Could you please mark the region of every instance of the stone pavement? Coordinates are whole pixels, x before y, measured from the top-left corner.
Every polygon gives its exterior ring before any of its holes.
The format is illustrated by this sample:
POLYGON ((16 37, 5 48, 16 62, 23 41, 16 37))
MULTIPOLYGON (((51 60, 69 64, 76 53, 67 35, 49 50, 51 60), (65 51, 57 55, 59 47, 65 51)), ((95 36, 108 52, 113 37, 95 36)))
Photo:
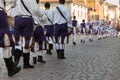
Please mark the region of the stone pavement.
MULTIPOLYGON (((44 64, 40 63, 36 64, 34 69, 22 69, 19 73, 12 77, 8 77, 7 74, 6 69, 4 65, 2 57, 0 55, 0 80, 120 80, 120 38, 118 37, 114 38, 108 38, 101 40, 96 40, 92 42, 80 43, 80 40, 77 41, 77 46, 73 46, 72 43, 72 41, 68 46, 67 44, 65 53, 66 59, 64 60, 60 60, 56 58, 56 54, 54 49, 53 51, 53 55, 45 55, 45 60, 46 58, 47 63, 44 64)), ((22 57, 21 59, 20 66, 22 66, 22 57)))

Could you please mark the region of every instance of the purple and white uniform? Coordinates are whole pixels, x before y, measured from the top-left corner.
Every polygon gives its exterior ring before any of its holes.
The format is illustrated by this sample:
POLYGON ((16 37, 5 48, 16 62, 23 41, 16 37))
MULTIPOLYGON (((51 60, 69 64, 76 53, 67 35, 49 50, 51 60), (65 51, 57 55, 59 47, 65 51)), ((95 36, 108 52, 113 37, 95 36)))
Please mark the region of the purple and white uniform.
POLYGON ((71 20, 71 13, 68 7, 61 3, 59 5, 53 9, 53 14, 52 12, 53 17, 54 31, 54 33, 56 45, 57 58, 61 59, 65 59, 64 55, 65 43, 65 38, 67 38, 67 41, 66 41, 68 44, 68 36, 69 34, 68 29, 68 25, 67 25, 69 21, 70 24, 71 20), (60 14, 60 11, 64 15, 64 17, 60 14), (59 12, 59 10, 56 8, 58 7, 60 10, 59 12))
POLYGON ((33 44, 31 50, 31 51, 33 58, 33 62, 35 57, 36 58, 38 54, 38 60, 40 60, 39 57, 41 56, 42 57, 44 53, 45 52, 43 51, 48 49, 48 45, 46 41, 45 34, 46 30, 44 33, 45 28, 44 27, 45 22, 46 24, 47 19, 45 15, 45 13, 42 18, 38 18, 37 16, 34 16, 35 25, 34 26, 34 30, 33 39, 34 37, 33 44))
POLYGON ((86 31, 86 24, 87 23, 83 22, 79 25, 81 25, 81 32, 80 30, 81 36, 81 44, 82 42, 85 43, 86 31))
POLYGON ((78 25, 78 21, 74 19, 72 21, 73 30, 72 28, 73 38, 73 44, 77 45, 76 44, 76 36, 77 32, 76 29, 78 25))
POLYGON ((56 43, 60 43, 64 44, 65 37, 69 34, 68 33, 67 20, 68 22, 72 22, 70 21, 71 19, 71 14, 69 8, 61 4, 58 5, 58 6, 62 12, 65 17, 66 17, 67 21, 64 19, 59 12, 55 6, 55 9, 53 11, 53 16, 54 14, 53 19, 53 23, 55 26, 54 25, 55 29, 54 31, 55 39, 56 43), (60 38, 61 41, 60 42, 58 38, 60 38))
POLYGON ((86 32, 86 23, 81 23, 81 31, 79 31, 83 34, 87 33, 86 32))
POLYGON ((89 37, 89 41, 93 41, 93 23, 88 22, 89 30, 88 29, 89 37))
POLYGON ((44 26, 47 31, 46 35, 45 35, 47 38, 47 40, 50 40, 50 38, 53 39, 54 31, 54 26, 52 21, 53 21, 52 11, 50 10, 46 10, 45 12, 46 16, 50 19, 48 20, 47 20, 44 26))
POLYGON ((93 23, 89 23, 88 26, 89 26, 89 30, 88 33, 91 34, 92 34, 93 27, 93 23))
POLYGON ((47 45, 45 44, 46 42, 45 35, 44 37, 44 32, 43 28, 39 25, 36 25, 36 29, 34 31, 34 41, 37 42, 38 46, 38 49, 36 50, 34 50, 36 46, 33 46, 31 51, 35 52, 34 51, 46 50, 47 49, 47 45))
POLYGON ((23 43, 23 48, 26 49, 30 48, 31 46, 32 41, 33 37, 33 28, 34 20, 35 19, 36 19, 36 17, 38 17, 37 22, 39 22, 44 15, 44 14, 43 10, 42 12, 38 5, 36 1, 37 0, 23 0, 23 1, 25 5, 29 10, 31 13, 31 14, 26 10, 21 1, 22 0, 17 0, 16 3, 17 4, 14 9, 14 10, 9 11, 9 13, 12 13, 11 16, 15 17, 15 23, 14 32, 15 40, 16 48, 20 48, 16 46, 19 46, 20 44, 19 45, 20 37, 22 37, 23 43), (33 17, 36 16, 35 18, 34 18, 33 20, 33 17))

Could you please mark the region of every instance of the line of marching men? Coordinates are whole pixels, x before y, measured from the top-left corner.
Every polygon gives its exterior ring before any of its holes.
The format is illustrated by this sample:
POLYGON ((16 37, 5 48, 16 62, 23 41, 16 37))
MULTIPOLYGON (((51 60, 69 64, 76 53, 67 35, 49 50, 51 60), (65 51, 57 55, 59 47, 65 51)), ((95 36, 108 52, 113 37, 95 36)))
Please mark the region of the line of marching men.
POLYGON ((59 0, 59 4, 52 10, 50 10, 50 3, 48 2, 45 3, 45 10, 41 10, 38 3, 39 3, 39 0, 0 0, 0 46, 2 49, 4 59, 8 73, 9 78, 10 77, 14 75, 20 71, 21 69, 22 68, 18 66, 19 62, 21 56, 23 56, 23 68, 26 69, 30 68, 34 68, 34 65, 31 65, 29 61, 30 59, 30 51, 33 57, 33 64, 36 64, 38 60, 38 62, 45 63, 45 62, 43 59, 44 50, 47 50, 47 54, 52 54, 51 50, 53 49, 53 33, 54 35, 54 39, 57 56, 58 59, 65 59, 64 52, 65 46, 65 42, 68 42, 68 29, 67 25, 70 21, 71 23, 71 14, 69 8, 64 5, 65 4, 65 0, 59 0), (6 15, 14 18, 14 25, 13 29, 9 29, 9 26, 6 17, 6 15), (6 5, 6 1, 7 3, 7 9, 8 7, 7 14, 5 9, 6 5), (12 55, 13 57, 14 55, 14 61, 13 59, 12 55), (12 51, 11 49, 12 46, 12 51))
POLYGON ((82 21, 83 22, 79 24, 77 20, 76 21, 76 16, 73 16, 72 24, 73 28, 74 29, 70 32, 72 35, 73 41, 73 45, 76 45, 77 34, 80 34, 81 40, 80 41, 81 43, 85 43, 85 42, 87 39, 87 37, 90 42, 93 41, 93 37, 96 35, 98 40, 108 37, 112 37, 110 38, 118 36, 118 32, 115 27, 114 27, 112 22, 106 22, 98 20, 85 22, 84 18, 82 21))
MULTIPOLYGON (((77 21, 74 19, 76 19, 75 15, 73 18, 72 23, 73 28, 68 27, 68 23, 71 23, 71 14, 69 8, 64 5, 65 4, 65 0, 59 0, 59 4, 52 10, 50 10, 50 3, 48 2, 45 3, 45 10, 41 10, 39 7, 38 2, 39 4, 39 0, 0 0, 0 47, 3 48, 3 55, 7 70, 8 70, 8 76, 10 77, 14 75, 20 71, 21 69, 22 68, 18 66, 19 62, 21 56, 23 56, 23 68, 25 69, 30 68, 34 68, 34 65, 31 65, 29 61, 30 59, 30 53, 32 54, 33 58, 33 64, 35 64, 38 62, 44 63, 47 61, 44 61, 43 56, 44 53, 45 55, 45 51, 46 49, 46 53, 51 55, 52 54, 51 50, 53 49, 53 43, 55 43, 55 47, 58 59, 64 59, 66 58, 64 54, 65 50, 65 44, 69 42, 69 36, 72 32, 73 36, 73 44, 76 45, 76 36, 77 30, 76 32, 77 21), (7 8, 8 6, 7 16, 10 16, 14 18, 14 26, 12 30, 10 32, 9 27, 6 17, 5 4, 6 1, 8 4, 7 8), (14 61, 12 57, 12 56, 14 56, 14 61), (12 46, 12 51, 11 49, 12 46)), ((93 32, 94 32, 98 35, 98 39, 101 39, 103 33, 101 25, 103 26, 103 24, 100 24, 98 27, 98 23, 93 22, 95 23, 89 22, 87 23, 86 24, 84 19, 80 25, 79 33, 80 31, 81 35, 81 42, 84 43, 85 43, 85 39, 87 34, 89 33, 89 41, 93 41, 93 32), (89 25, 89 27, 86 26, 89 25)), ((110 34, 111 32, 115 32, 113 31, 113 27, 108 27, 110 28, 106 28, 104 33, 109 33, 110 35, 114 34, 114 33, 110 34)))

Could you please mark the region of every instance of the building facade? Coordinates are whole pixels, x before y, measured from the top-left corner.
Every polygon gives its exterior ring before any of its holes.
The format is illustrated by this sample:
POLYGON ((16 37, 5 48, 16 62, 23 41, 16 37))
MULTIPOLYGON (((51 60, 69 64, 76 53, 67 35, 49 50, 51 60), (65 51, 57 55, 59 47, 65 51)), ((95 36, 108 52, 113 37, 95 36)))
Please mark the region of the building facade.
POLYGON ((104 4, 104 16, 105 20, 113 22, 111 23, 116 27, 120 27, 120 0, 106 0, 104 4))
MULTIPOLYGON (((77 20, 78 20, 80 24, 84 18, 86 22, 89 20, 98 20, 111 21, 115 21, 113 22, 116 27, 119 21, 120 23, 120 7, 119 3, 120 5, 120 0, 66 0, 66 4, 64 5, 67 5, 70 9, 73 17, 75 15, 77 20)), ((46 2, 50 2, 51 6, 51 10, 52 9, 56 6, 57 6, 58 2, 58 0, 40 0, 40 7, 44 9, 44 3, 46 2)))

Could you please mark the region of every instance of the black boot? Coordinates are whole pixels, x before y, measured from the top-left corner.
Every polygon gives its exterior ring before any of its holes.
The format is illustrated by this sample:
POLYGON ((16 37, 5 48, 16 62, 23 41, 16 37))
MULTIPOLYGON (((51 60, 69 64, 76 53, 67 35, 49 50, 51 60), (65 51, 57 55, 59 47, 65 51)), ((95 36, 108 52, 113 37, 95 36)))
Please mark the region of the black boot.
POLYGON ((16 67, 19 63, 20 58, 22 53, 24 53, 22 51, 18 49, 14 49, 14 64, 16 67))
POLYGON ((61 58, 59 59, 66 59, 64 55, 64 49, 59 50, 61 51, 61 58))
POLYGON ((15 53, 15 47, 12 47, 11 51, 12 55, 13 57, 15 53))
POLYGON ((53 48, 53 44, 49 44, 49 47, 52 51, 53 48))
POLYGON ((23 68, 26 68, 24 69, 29 68, 34 68, 34 66, 32 64, 31 66, 29 62, 30 58, 30 53, 24 53, 23 56, 23 61, 24 63, 23 68))
POLYGON ((49 49, 47 50, 47 54, 53 55, 52 54, 51 50, 53 49, 53 44, 49 44, 49 49))
POLYGON ((85 43, 85 41, 82 42, 85 43))
POLYGON ((48 49, 47 51, 47 55, 48 54, 52 55, 51 49, 48 49))
POLYGON ((94 39, 89 39, 90 42, 94 41, 92 40, 94 39))
POLYGON ((20 71, 22 69, 19 67, 15 67, 13 62, 12 57, 8 58, 4 58, 5 63, 8 71, 8 76, 10 77, 14 75, 20 71))
POLYGON ((60 49, 55 51, 57 51, 57 58, 60 59, 61 59, 61 54, 60 49))
POLYGON ((74 43, 72 44, 76 46, 76 42, 72 42, 74 43))
POLYGON ((38 62, 45 63, 46 63, 43 59, 41 55, 38 55, 38 62))
POLYGON ((36 64, 37 62, 37 58, 35 57, 33 57, 33 64, 36 64))
POLYGON ((81 44, 83 42, 82 38, 81 40, 81 44))

